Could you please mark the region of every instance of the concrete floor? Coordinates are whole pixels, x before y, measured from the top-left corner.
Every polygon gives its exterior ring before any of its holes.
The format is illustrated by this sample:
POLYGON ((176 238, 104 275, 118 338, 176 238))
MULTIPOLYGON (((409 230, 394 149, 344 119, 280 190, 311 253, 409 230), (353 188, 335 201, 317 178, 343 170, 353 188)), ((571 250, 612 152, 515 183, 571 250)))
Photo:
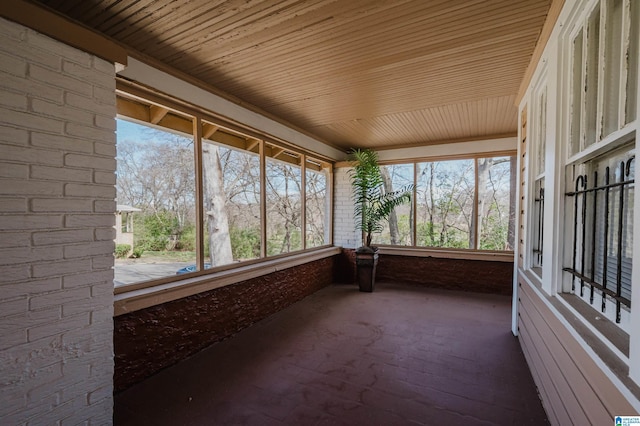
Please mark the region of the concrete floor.
POLYGON ((405 285, 380 283, 373 294, 359 293, 354 286, 331 286, 243 331, 231 339, 221 342, 117 395, 115 401, 115 425, 509 425, 543 425, 548 423, 517 340, 510 332, 510 297, 445 291, 405 285))
POLYGON ((165 278, 166 277, 175 276, 178 270, 187 266, 195 264, 192 262, 162 262, 136 263, 128 264, 116 261, 116 265, 114 269, 114 286, 117 287, 128 284, 155 279, 165 278))

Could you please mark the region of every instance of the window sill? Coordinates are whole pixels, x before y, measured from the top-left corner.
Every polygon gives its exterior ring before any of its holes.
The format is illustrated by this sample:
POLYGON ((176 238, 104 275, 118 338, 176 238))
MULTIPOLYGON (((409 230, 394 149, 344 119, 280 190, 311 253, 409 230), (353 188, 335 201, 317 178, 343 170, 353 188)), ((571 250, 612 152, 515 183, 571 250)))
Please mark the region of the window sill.
POLYGON ((114 299, 114 316, 121 315, 207 291, 226 286, 286 269, 339 254, 341 247, 329 247, 321 249, 292 255, 275 259, 268 259, 262 262, 252 264, 213 273, 157 285, 150 287, 127 290, 121 286, 114 299))
POLYGON ((425 257, 444 258, 453 259, 474 260, 487 261, 510 262, 514 262, 514 252, 510 251, 487 251, 467 249, 468 250, 454 249, 442 249, 392 246, 379 246, 379 253, 385 255, 395 255, 404 256, 425 257))

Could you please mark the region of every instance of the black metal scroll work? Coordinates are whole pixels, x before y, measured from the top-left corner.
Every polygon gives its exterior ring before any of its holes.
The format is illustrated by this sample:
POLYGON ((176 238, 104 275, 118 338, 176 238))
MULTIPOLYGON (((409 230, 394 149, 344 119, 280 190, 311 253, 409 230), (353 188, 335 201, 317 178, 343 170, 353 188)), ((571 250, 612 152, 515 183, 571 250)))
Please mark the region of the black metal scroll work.
POLYGON ((573 275, 571 291, 575 291, 575 280, 580 279, 580 297, 584 296, 584 287, 589 286, 591 305, 594 301, 594 289, 600 290, 602 299, 601 304, 601 311, 605 313, 607 296, 614 300, 616 305, 616 323, 620 322, 622 304, 630 308, 631 304, 630 295, 630 287, 625 290, 627 294, 623 296, 623 244, 625 232, 632 232, 625 227, 625 203, 629 201, 624 193, 634 185, 634 179, 630 177, 632 164, 636 156, 632 156, 625 162, 620 162, 620 172, 618 182, 610 183, 610 167, 605 168, 604 182, 602 186, 598 186, 598 175, 597 171, 593 173, 593 188, 588 188, 587 175, 581 175, 576 178, 575 191, 566 193, 566 197, 574 197, 574 222, 573 227, 574 235, 572 267, 562 268, 573 275), (598 235, 602 236, 601 243, 602 263, 601 282, 598 282, 596 275, 597 251, 599 251, 598 242, 598 235), (587 200, 588 196, 592 200, 590 235, 587 235, 587 200), (615 283, 609 283, 609 263, 615 263, 615 283), (604 215, 600 233, 597 226, 599 211, 604 215), (615 205, 615 195, 619 196, 617 210, 609 207, 612 200, 615 205), (609 247, 610 238, 616 244, 615 251, 612 255, 608 252, 614 247, 609 247), (610 234, 611 224, 616 232, 617 242, 613 240, 615 235, 610 234), (585 270, 588 260, 590 264, 590 272, 586 275, 585 270), (586 258, 587 246, 590 251, 589 258, 586 258), (576 269, 579 261, 580 272, 576 269), (603 203, 604 207, 598 205, 599 201, 603 203), (612 192, 617 189, 618 195, 612 192), (577 246, 580 239, 580 247, 577 246))
POLYGON ((534 199, 534 209, 537 213, 537 239, 535 248, 532 250, 534 254, 535 252, 537 262, 535 266, 542 267, 543 257, 543 235, 544 225, 543 221, 544 215, 544 188, 540 188, 539 191, 538 197, 534 199))

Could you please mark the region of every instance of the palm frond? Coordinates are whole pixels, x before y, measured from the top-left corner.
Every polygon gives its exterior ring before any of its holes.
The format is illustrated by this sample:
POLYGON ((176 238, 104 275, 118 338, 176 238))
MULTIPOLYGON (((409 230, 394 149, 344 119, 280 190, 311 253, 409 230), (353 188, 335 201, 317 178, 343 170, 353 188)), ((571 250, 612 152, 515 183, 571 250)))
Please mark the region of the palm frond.
POLYGON ((349 173, 353 191, 353 200, 355 205, 354 216, 357 228, 366 234, 365 245, 370 246, 372 233, 382 231, 384 227, 384 222, 396 207, 410 201, 413 189, 413 185, 406 186, 400 190, 387 193, 383 190, 383 179, 378 162, 378 156, 376 152, 368 149, 355 149, 350 152, 350 156, 353 166, 349 173))

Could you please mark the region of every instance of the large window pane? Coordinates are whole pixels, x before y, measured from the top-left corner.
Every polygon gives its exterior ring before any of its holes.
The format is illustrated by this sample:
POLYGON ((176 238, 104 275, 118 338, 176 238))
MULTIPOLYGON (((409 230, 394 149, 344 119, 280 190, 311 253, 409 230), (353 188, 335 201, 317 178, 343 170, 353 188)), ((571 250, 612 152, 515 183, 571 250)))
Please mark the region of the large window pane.
POLYGON ((629 3, 629 11, 630 19, 628 39, 628 49, 626 53, 626 61, 627 79, 626 86, 625 123, 629 123, 636 119, 637 113, 638 71, 640 35, 640 2, 631 0, 629 3))
MULTIPOLYGON (((258 258, 260 254, 261 239, 260 224, 260 197, 259 156, 250 152, 237 150, 207 141, 203 141, 202 148, 203 179, 204 242, 206 267, 222 266, 233 262, 258 258)), ((215 132, 209 139, 215 142, 217 138, 215 132)))
MULTIPOLYGON (((380 236, 376 238, 380 244, 405 245, 412 245, 412 226, 413 220, 412 203, 406 203, 396 207, 389 217, 380 236)), ((381 166, 381 171, 385 193, 399 191, 414 183, 414 168, 413 164, 401 164, 399 165, 391 165, 381 166)))
POLYGON ((327 187, 329 170, 319 162, 309 160, 306 164, 306 208, 305 212, 306 220, 306 248, 316 247, 329 243, 329 238, 328 234, 329 228, 328 224, 329 210, 329 196, 327 187))
POLYGON ((172 276, 184 268, 194 268, 196 259, 195 194, 194 151, 193 139, 176 133, 118 119, 117 124, 117 201, 118 205, 117 222, 121 225, 116 227, 117 258, 115 264, 115 285, 120 285, 172 276))
POLYGON ((479 240, 478 249, 489 250, 513 250, 513 241, 509 241, 510 230, 513 226, 514 214, 512 207, 512 189, 515 185, 512 179, 512 161, 515 161, 515 157, 496 157, 492 158, 478 158, 478 212, 479 240))
POLYGON ((298 159, 287 152, 283 152, 278 156, 285 158, 282 161, 267 157, 266 164, 267 238, 267 255, 274 255, 302 249, 301 214, 301 169, 298 165, 287 163, 285 159, 294 162, 298 159))
POLYGON ((598 106, 599 52, 600 28, 600 9, 598 6, 592 13, 589 19, 587 29, 587 39, 586 58, 584 104, 585 102, 585 148, 600 140, 600 135, 597 134, 598 106))
POLYGON ((474 246, 472 233, 474 193, 475 188, 474 181, 474 160, 457 160, 449 161, 417 163, 417 210, 416 214, 417 222, 417 245, 431 247, 470 248, 474 246))
POLYGON ((605 36, 605 44, 604 45, 605 55, 603 79, 604 86, 603 97, 603 127, 602 136, 603 138, 619 129, 619 113, 620 81, 621 48, 623 0, 608 0, 606 3, 606 21, 604 26, 605 36))
POLYGON ((583 91, 582 87, 583 65, 583 30, 580 30, 573 42, 573 46, 571 80, 571 106, 570 129, 570 155, 575 154, 581 150, 582 130, 581 126, 583 121, 582 106, 582 95, 583 91))

